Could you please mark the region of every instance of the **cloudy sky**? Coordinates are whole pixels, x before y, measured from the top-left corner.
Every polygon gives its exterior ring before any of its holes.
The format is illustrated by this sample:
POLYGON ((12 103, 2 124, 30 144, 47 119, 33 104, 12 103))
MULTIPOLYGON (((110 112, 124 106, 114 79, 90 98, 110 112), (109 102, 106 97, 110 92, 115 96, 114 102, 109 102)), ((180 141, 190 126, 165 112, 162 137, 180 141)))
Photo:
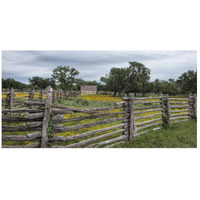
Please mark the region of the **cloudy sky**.
POLYGON ((58 66, 68 66, 76 68, 80 73, 79 77, 85 80, 94 80, 99 81, 100 77, 105 75, 107 72, 107 75, 112 67, 127 67, 129 61, 134 61, 143 63, 145 66, 151 70, 151 81, 156 79, 167 80, 171 78, 177 79, 181 74, 189 70, 196 70, 197 66, 197 55, 196 51, 2 51, 2 78, 13 78, 16 80, 26 83, 28 83, 28 78, 35 76, 39 76, 45 78, 51 77, 52 73, 52 70, 58 66))

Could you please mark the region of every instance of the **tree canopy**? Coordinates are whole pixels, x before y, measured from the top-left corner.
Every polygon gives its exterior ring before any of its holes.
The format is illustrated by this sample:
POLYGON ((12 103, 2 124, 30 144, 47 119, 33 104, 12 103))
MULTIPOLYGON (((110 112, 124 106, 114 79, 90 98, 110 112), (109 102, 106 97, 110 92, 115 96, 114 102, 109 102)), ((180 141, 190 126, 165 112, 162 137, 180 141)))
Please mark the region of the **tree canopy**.
POLYGON ((180 76, 176 82, 178 86, 181 91, 181 93, 197 93, 197 72, 195 72, 191 70, 188 70, 190 71, 184 73, 180 76))
POLYGON ((114 97, 118 91, 121 97, 121 94, 123 97, 125 93, 132 92, 140 92, 145 93, 147 88, 147 84, 150 78, 150 70, 143 65, 142 63, 134 62, 129 62, 129 67, 121 68, 114 68, 116 67, 111 68, 110 73, 105 75, 105 77, 101 77, 101 81, 105 83, 108 90, 114 91, 114 97))
POLYGON ((29 86, 28 85, 15 80, 11 78, 3 79, 2 77, 2 88, 6 88, 4 89, 9 88, 10 89, 12 87, 16 89, 21 89, 19 90, 27 89, 29 86))
POLYGON ((68 90, 72 91, 73 86, 77 81, 78 80, 77 77, 79 73, 79 71, 74 68, 70 68, 69 66, 65 67, 67 66, 60 66, 56 67, 53 71, 52 77, 60 87, 60 88, 64 90, 68 90))
POLYGON ((30 85, 36 89, 44 89, 48 86, 50 86, 55 89, 56 87, 55 81, 51 78, 46 78, 46 79, 36 76, 35 77, 29 78, 29 81, 30 85))

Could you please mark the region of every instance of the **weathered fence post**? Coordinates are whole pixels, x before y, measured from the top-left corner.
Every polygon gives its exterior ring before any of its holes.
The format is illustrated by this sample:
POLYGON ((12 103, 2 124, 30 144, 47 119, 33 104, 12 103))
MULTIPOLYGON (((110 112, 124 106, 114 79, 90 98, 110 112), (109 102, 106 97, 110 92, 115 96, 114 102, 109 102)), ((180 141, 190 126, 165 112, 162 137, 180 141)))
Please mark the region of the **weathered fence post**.
MULTIPOLYGON (((9 89, 7 90, 6 97, 5 108, 11 110, 13 107, 13 99, 15 95, 14 94, 14 90, 15 89, 11 88, 10 92, 9 89)), ((12 116, 12 113, 10 112, 4 114, 7 115, 12 116)))
POLYGON ((166 121, 165 116, 165 109, 164 98, 166 98, 162 96, 161 98, 160 96, 160 106, 162 110, 162 122, 163 124, 161 125, 165 126, 166 121))
MULTIPOLYGON (((123 108, 124 114, 122 123, 128 123, 129 125, 129 121, 130 115, 128 105, 128 100, 123 99, 124 103, 123 101, 123 108)), ((128 135, 128 131, 129 133, 128 129, 129 127, 130 126, 126 125, 122 127, 124 128, 122 129, 126 129, 125 130, 123 133, 124 135, 128 135)))
POLYGON ((130 95, 130 98, 127 97, 121 98, 125 101, 124 104, 123 108, 124 112, 124 116, 123 123, 128 123, 128 128, 124 127, 124 128, 128 130, 123 133, 126 135, 128 135, 128 139, 129 141, 133 141, 134 137, 134 135, 136 132, 135 126, 134 123, 134 95, 132 92, 130 95))
POLYGON ((129 141, 133 141, 135 132, 134 119, 134 93, 130 93, 129 106, 130 117, 129 122, 129 141))
MULTIPOLYGON (((10 103, 9 108, 10 110, 14 107, 13 106, 14 92, 14 91, 13 87, 12 89, 11 87, 10 96, 10 103)), ((12 116, 12 112, 10 112, 10 116, 12 116)))
POLYGON ((53 90, 53 94, 52 101, 55 101, 55 90, 53 90))
MULTIPOLYGON (((9 109, 10 99, 10 91, 11 90, 7 89, 5 103, 5 109, 9 109)), ((9 114, 7 113, 3 114, 5 115, 9 114)))
POLYGON ((170 109, 169 98, 167 94, 165 98, 163 95, 160 99, 160 105, 162 109, 162 117, 163 127, 168 127, 166 126, 170 125, 170 109))
POLYGON ((55 91, 57 92, 57 100, 59 100, 59 90, 55 91))
POLYGON ((60 93, 60 99, 63 99, 63 93, 61 88, 60 93))
POLYGON ((50 118, 51 111, 52 99, 52 94, 53 90, 52 90, 51 86, 48 86, 46 89, 46 99, 45 108, 43 121, 42 128, 42 135, 41 144, 41 148, 45 148, 47 147, 48 137, 47 135, 49 122, 50 118))
POLYGON ((193 97, 191 93, 189 96, 189 119, 192 119, 193 117, 193 97))
POLYGON ((197 116, 197 98, 196 94, 194 94, 193 107, 193 113, 195 115, 193 115, 195 119, 197 116))
POLYGON ((196 94, 192 95, 194 96, 190 95, 189 98, 189 113, 190 119, 196 118, 196 110, 197 104, 196 106, 197 102, 196 94))
MULTIPOLYGON (((28 101, 33 101, 34 99, 34 88, 33 88, 29 90, 29 94, 28 101)), ((30 104, 29 108, 31 109, 32 107, 30 104)))
POLYGON ((43 102, 43 90, 41 88, 40 92, 39 101, 43 102))
POLYGON ((169 97, 167 93, 166 98, 166 102, 167 114, 169 125, 171 123, 171 119, 169 118, 171 118, 170 114, 171 116, 170 111, 170 106, 169 97))

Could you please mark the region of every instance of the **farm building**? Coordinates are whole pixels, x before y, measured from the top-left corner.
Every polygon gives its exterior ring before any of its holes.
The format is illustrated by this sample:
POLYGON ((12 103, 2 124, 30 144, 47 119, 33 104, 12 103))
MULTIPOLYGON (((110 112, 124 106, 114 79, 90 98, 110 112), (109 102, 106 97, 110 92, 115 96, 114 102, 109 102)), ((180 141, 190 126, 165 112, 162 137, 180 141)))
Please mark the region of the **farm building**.
POLYGON ((85 85, 81 86, 81 94, 97 94, 97 86, 95 85, 85 85))

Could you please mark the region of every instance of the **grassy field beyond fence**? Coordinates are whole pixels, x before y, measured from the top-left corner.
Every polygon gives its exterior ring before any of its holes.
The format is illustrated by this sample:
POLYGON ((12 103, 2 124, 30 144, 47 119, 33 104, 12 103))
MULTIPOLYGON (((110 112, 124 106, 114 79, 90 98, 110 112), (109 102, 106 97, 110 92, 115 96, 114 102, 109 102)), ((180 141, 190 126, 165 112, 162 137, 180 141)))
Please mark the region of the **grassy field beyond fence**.
POLYGON ((166 129, 162 129, 153 131, 153 130, 145 134, 139 136, 135 138, 134 142, 126 142, 126 143, 114 146, 116 148, 196 148, 197 146, 197 121, 195 120, 189 120, 189 121, 173 124, 168 128, 166 129))

